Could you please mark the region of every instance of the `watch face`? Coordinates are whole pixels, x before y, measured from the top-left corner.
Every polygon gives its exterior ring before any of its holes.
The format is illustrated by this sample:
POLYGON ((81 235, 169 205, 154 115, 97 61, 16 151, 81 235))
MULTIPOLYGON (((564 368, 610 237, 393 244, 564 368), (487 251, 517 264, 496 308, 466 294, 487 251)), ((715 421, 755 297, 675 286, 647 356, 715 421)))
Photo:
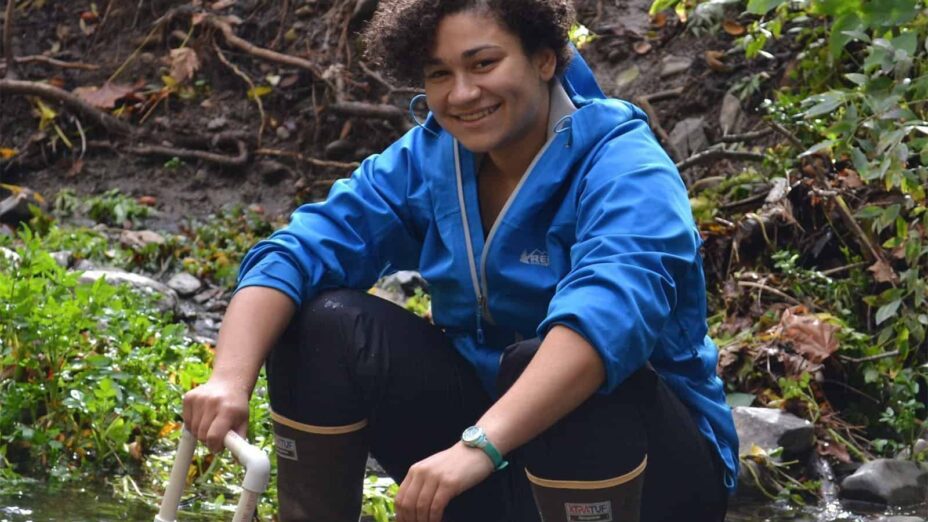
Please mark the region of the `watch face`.
POLYGON ((483 434, 482 429, 476 426, 471 426, 465 430, 462 434, 462 441, 466 444, 471 444, 475 443, 480 439, 483 434))

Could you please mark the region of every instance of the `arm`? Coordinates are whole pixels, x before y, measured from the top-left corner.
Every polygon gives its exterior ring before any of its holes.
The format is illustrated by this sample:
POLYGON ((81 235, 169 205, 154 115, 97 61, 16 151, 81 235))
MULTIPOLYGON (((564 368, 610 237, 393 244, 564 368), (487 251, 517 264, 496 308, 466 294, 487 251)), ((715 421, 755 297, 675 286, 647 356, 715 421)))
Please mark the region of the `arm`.
POLYGON ((418 219, 410 192, 424 190, 412 162, 412 146, 417 137, 414 130, 378 156, 368 157, 350 179, 337 182, 325 202, 301 206, 292 216, 290 224, 251 249, 242 262, 238 288, 225 315, 220 332, 213 372, 208 382, 185 395, 183 416, 188 428, 214 451, 222 449, 222 439, 230 428, 244 435, 247 425, 248 401, 264 359, 301 304, 323 289, 336 287, 368 288, 388 265, 396 268, 413 267, 419 258, 418 219))
POLYGON ((248 414, 248 402, 262 365, 273 344, 286 327, 295 310, 294 302, 286 295, 274 289, 262 287, 249 287, 237 292, 231 301, 224 318, 219 334, 213 371, 207 383, 192 390, 184 396, 183 416, 186 427, 213 451, 222 450, 223 438, 231 428, 244 437, 247 426, 248 414))
POLYGON ((592 396, 605 380, 605 368, 602 360, 596 351, 582 336, 565 326, 555 326, 544 339, 535 356, 515 383, 481 418, 478 423, 501 453, 505 454, 534 438, 592 396))

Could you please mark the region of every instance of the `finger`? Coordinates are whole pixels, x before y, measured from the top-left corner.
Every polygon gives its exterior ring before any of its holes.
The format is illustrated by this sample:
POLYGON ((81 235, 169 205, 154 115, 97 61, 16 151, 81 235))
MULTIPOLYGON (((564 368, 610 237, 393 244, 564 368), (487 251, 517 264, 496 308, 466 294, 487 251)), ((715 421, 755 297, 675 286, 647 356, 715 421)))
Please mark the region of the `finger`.
POLYGON ((435 477, 428 477, 422 484, 415 502, 416 522, 427 522, 430 518, 430 510, 434 495, 439 485, 439 480, 435 477))
POLYGON ((413 470, 415 469, 410 467, 410 471, 403 481, 398 491, 395 503, 397 518, 397 522, 415 522, 415 509, 414 502, 418 495, 417 473, 413 470))
POLYGON ((447 487, 439 487, 432 496, 432 502, 429 511, 427 522, 442 522, 443 512, 454 495, 450 493, 447 487))
POLYGON ((220 452, 224 446, 224 439, 229 430, 228 422, 224 418, 216 417, 211 424, 205 439, 207 446, 211 452, 216 453, 220 452))
POLYGON ((204 408, 204 410, 198 421, 196 435, 199 440, 205 443, 209 446, 208 435, 217 413, 214 408, 204 408))

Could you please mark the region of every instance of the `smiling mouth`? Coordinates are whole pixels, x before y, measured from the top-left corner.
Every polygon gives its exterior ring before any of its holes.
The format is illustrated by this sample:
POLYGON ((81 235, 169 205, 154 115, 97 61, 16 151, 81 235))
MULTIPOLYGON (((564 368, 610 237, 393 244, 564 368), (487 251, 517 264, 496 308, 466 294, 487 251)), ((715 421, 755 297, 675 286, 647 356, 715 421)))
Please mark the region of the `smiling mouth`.
POLYGON ((490 115, 496 112, 502 104, 498 104, 479 111, 472 112, 470 113, 454 115, 454 117, 463 122, 467 122, 468 123, 477 121, 490 115))

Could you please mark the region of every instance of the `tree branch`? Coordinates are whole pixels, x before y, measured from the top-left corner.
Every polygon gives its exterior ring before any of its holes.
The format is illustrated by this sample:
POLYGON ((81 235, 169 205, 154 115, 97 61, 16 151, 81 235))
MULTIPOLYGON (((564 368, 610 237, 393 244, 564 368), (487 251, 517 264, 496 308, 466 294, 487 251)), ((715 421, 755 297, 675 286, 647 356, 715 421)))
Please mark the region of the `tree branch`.
POLYGON ((685 160, 681 161, 676 164, 677 169, 682 171, 691 167, 697 165, 720 159, 731 159, 745 161, 763 161, 765 156, 762 154, 744 151, 733 151, 717 148, 711 148, 695 154, 685 160))

